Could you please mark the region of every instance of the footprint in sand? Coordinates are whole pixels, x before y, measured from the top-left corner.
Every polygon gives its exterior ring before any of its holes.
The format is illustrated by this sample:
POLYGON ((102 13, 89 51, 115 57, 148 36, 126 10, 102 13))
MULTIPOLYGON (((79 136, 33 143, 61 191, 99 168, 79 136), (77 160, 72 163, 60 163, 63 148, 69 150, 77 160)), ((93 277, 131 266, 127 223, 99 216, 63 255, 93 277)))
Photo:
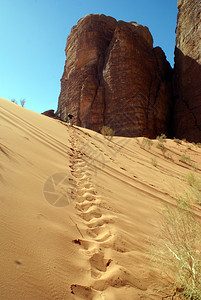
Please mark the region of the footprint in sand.
POLYGON ((80 180, 82 179, 86 179, 85 180, 89 177, 90 177, 90 173, 88 172, 80 172, 80 170, 74 171, 75 170, 71 170, 71 174, 76 178, 80 180))
POLYGON ((95 208, 97 204, 98 203, 95 203, 99 201, 92 202, 92 203, 86 200, 85 201, 77 203, 76 204, 75 208, 78 210, 79 210, 83 212, 87 212, 88 209, 94 206, 95 208))
POLYGON ((78 184, 78 188, 79 186, 82 190, 82 188, 85 189, 83 188, 88 189, 89 189, 93 186, 91 185, 93 184, 86 182, 86 180, 82 180, 84 181, 79 181, 78 184))
POLYGON ((77 162, 76 160, 75 165, 81 169, 86 169, 87 167, 86 162, 85 162, 82 160, 78 161, 77 162))
POLYGON ((83 286, 75 284, 71 285, 71 294, 78 296, 82 299, 92 300, 96 298, 94 298, 97 294, 97 292, 95 291, 90 287, 83 286))
POLYGON ((96 195, 97 193, 93 187, 92 186, 87 188, 85 186, 83 187, 79 187, 78 191, 78 195, 81 196, 82 196, 87 193, 90 194, 96 195))
POLYGON ((73 170, 74 170, 81 173, 88 171, 88 167, 86 166, 81 167, 78 165, 76 164, 78 163, 74 163, 73 170))
POLYGON ((86 225, 90 228, 100 227, 101 226, 105 224, 115 223, 115 221, 113 216, 109 217, 111 216, 102 215, 102 217, 97 220, 92 220, 86 225))
POLYGON ((92 237, 95 238, 99 236, 100 235, 105 234, 108 230, 108 229, 104 223, 103 226, 99 227, 98 227, 87 229, 87 234, 92 237))
POLYGON ((82 213, 81 216, 85 221, 89 221, 95 218, 100 218, 102 215, 101 211, 95 207, 90 207, 88 210, 88 211, 82 213))
POLYGON ((79 196, 78 198, 78 202, 82 202, 86 200, 92 202, 90 201, 95 201, 96 199, 96 197, 91 194, 87 192, 86 192, 82 195, 84 196, 79 196))
POLYGON ((91 265, 91 276, 94 278, 100 278, 102 276, 102 272, 106 272, 108 268, 112 261, 111 259, 105 259, 103 253, 97 253, 93 254, 89 260, 89 261, 91 265))
POLYGON ((111 239, 112 239, 113 236, 110 231, 106 230, 108 231, 102 232, 104 233, 99 233, 99 234, 95 239, 95 241, 100 242, 105 242, 111 239))
POLYGON ((72 241, 73 243, 83 247, 83 249, 91 252, 95 250, 96 252, 97 250, 97 246, 99 245, 95 245, 97 244, 93 241, 87 240, 78 239, 76 239, 72 241))
POLYGON ((92 288, 93 288, 98 291, 102 291, 106 289, 110 286, 111 287, 118 288, 128 286, 134 286, 138 288, 146 290, 146 289, 139 280, 135 280, 134 276, 127 271, 127 270, 122 267, 118 265, 114 265, 110 267, 110 272, 106 272, 103 274, 102 274, 101 278, 95 281, 94 282, 92 286, 92 288))
POLYGON ((111 233, 111 232, 107 225, 115 222, 113 215, 102 215, 102 209, 112 211, 112 208, 105 202, 97 196, 97 192, 94 188, 91 182, 91 175, 88 166, 81 160, 76 160, 78 155, 80 157, 79 151, 76 147, 78 140, 73 140, 71 140, 72 147, 75 149, 71 161, 71 172, 76 181, 77 192, 76 197, 77 202, 75 207, 79 212, 79 216, 85 221, 88 228, 86 232, 89 237, 89 240, 84 240, 78 239, 71 241, 75 244, 82 247, 82 251, 87 251, 85 252, 89 257, 89 262, 91 266, 91 277, 95 280, 92 286, 87 287, 87 286, 75 284, 71 285, 71 293, 76 296, 82 299, 95 299, 101 296, 99 292, 105 290, 108 286, 117 287, 125 286, 130 284, 127 274, 125 276, 125 271, 118 266, 118 268, 114 269, 112 264, 112 258, 104 258, 104 248, 110 247, 115 250, 121 252, 126 252, 126 249, 122 245, 118 243, 118 235, 111 233), (111 272, 107 272, 109 267, 111 272))

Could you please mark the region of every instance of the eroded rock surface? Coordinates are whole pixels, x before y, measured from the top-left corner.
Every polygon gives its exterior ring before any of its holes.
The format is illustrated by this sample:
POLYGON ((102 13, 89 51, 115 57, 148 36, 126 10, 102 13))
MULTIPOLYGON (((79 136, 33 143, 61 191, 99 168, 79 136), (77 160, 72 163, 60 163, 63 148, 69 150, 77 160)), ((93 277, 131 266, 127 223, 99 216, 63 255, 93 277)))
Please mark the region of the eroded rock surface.
POLYGON ((42 114, 49 117, 54 118, 56 117, 53 109, 45 111, 42 113, 42 114))
POLYGON ((174 115, 173 132, 176 137, 181 138, 185 138, 190 141, 201 142, 201 0, 178 0, 178 11, 176 34, 175 63, 174 88, 175 108, 174 115))
POLYGON ((66 61, 63 76, 61 80, 61 92, 60 94, 57 115, 62 118, 65 113, 70 113, 74 115, 74 124, 84 127, 99 131, 103 125, 109 126, 114 130, 116 135, 127 136, 145 136, 154 137, 159 134, 168 132, 172 94, 172 70, 163 52, 159 47, 153 48, 153 40, 148 28, 133 22, 128 23, 121 21, 117 21, 113 18, 102 15, 88 15, 79 21, 77 25, 73 27, 67 40, 66 51, 66 61))

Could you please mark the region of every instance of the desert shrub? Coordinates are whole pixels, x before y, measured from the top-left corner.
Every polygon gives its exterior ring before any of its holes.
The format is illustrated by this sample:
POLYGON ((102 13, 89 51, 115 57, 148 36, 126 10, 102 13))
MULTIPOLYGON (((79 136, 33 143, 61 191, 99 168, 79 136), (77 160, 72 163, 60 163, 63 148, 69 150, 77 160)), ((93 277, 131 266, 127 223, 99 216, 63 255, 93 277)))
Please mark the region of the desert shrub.
POLYGON ((144 149, 148 148, 146 149, 150 150, 153 144, 153 141, 150 139, 145 137, 144 136, 141 142, 140 142, 138 138, 136 138, 138 145, 142 148, 144 149))
POLYGON ((136 138, 136 141, 139 146, 140 146, 140 142, 138 138, 136 138))
POLYGON ((189 142, 187 141, 186 138, 184 138, 181 140, 185 143, 189 142))
POLYGON ((105 137, 103 138, 108 138, 106 139, 112 140, 113 137, 115 132, 114 131, 113 129, 108 126, 103 126, 101 129, 101 134, 105 137))
POLYGON ((17 104, 18 104, 16 100, 17 99, 11 99, 11 102, 17 104))
POLYGON ((178 144, 182 144, 182 141, 180 139, 176 138, 174 138, 173 141, 178 144))
MULTIPOLYGON (((24 107, 26 100, 25 99, 21 99, 20 102, 21 106, 24 107)), ((17 104, 19 103, 15 100, 17 99, 11 99, 11 103, 12 102, 16 104, 17 104)))
POLYGON ((179 157, 179 161, 180 161, 190 166, 191 166, 196 169, 197 167, 195 163, 194 163, 190 157, 191 156, 185 155, 184 154, 179 157))
POLYGON ((191 160, 192 161, 190 157, 191 156, 187 156, 183 154, 183 156, 182 154, 179 158, 179 162, 180 161, 187 164, 191 164, 191 160))
POLYGON ((151 164, 155 167, 157 167, 157 159, 155 157, 151 159, 151 164))
POLYGON ((195 174, 190 172, 190 173, 187 174, 186 177, 185 176, 187 182, 190 186, 199 190, 201 189, 201 179, 196 176, 195 174))
POLYGON ((22 107, 24 107, 26 100, 25 99, 21 99, 20 102, 22 107))
POLYGON ((200 254, 201 240, 201 227, 193 212, 191 203, 186 195, 177 199, 176 200, 176 206, 166 205, 162 212, 162 218, 159 242, 156 247, 156 251, 155 260, 163 270, 168 278, 170 279, 171 285, 169 288, 173 291, 173 295, 179 295, 184 299, 195 300, 201 299, 201 258, 200 254))
POLYGON ((161 150, 164 156, 165 156, 165 154, 167 150, 167 149, 164 144, 165 142, 166 144, 166 138, 167 138, 165 134, 161 134, 161 136, 157 136, 158 143, 156 147, 161 150))
POLYGON ((157 140, 162 143, 166 142, 167 137, 166 136, 165 134, 161 134, 161 135, 156 137, 157 140))
POLYGON ((165 156, 165 154, 167 150, 167 149, 163 143, 162 142, 158 142, 157 146, 155 146, 159 149, 160 149, 164 156, 165 156))
POLYGON ((188 173, 185 178, 187 182, 190 186, 190 190, 188 192, 188 197, 194 201, 196 203, 201 204, 201 178, 197 176, 193 173, 188 173))
POLYGON ((191 199, 196 203, 200 205, 201 205, 201 194, 200 190, 199 190, 196 188, 192 187, 189 195, 190 199, 191 199))
POLYGON ((148 150, 150 150, 153 144, 153 141, 151 139, 144 137, 142 141, 142 145, 140 145, 144 148, 148 148, 148 150))

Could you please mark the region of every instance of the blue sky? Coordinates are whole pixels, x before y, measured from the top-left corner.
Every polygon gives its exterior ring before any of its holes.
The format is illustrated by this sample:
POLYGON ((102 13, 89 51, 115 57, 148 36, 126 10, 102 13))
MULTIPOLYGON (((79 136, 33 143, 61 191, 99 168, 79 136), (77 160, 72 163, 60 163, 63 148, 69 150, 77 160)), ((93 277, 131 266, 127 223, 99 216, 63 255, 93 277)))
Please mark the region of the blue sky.
POLYGON ((154 46, 160 46, 165 53, 169 62, 173 67, 174 61, 175 34, 177 11, 177 0, 126 0, 122 1, 114 0, 27 0, 0 0, 1 23, 0 30, 0 96, 9 100, 14 98, 19 103, 22 98, 26 99, 25 107, 29 109, 40 113, 49 109, 57 109, 58 98, 60 91, 60 80, 63 73, 65 61, 65 49, 66 41, 71 29, 77 22, 81 18, 87 14, 92 13, 101 13, 112 16, 118 20, 131 21, 135 21, 140 24, 148 26, 153 37, 154 41, 154 46))

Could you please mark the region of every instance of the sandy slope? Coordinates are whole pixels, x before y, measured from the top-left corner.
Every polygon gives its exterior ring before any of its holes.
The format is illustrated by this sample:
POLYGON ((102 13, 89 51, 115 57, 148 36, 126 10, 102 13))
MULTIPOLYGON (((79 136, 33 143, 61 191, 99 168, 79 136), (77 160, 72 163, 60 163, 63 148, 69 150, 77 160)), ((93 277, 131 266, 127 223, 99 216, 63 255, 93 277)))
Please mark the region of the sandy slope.
MULTIPOLYGON (((193 168, 178 161, 181 154, 189 155, 199 168, 195 172, 199 173, 201 166, 201 149, 194 146, 189 149, 187 144, 178 145, 169 139, 166 144, 168 151, 165 159, 156 145, 156 140, 150 151, 141 148, 136 139, 115 137, 111 143, 97 133, 76 127, 70 127, 63 123, 24 109, 0 97, 0 262, 1 273, 0 282, 0 299, 28 300, 33 299, 94 299, 105 300, 162 299, 156 294, 155 284, 161 280, 161 272, 151 264, 147 239, 155 240, 158 232, 159 211, 163 203, 172 203, 175 194, 183 191, 187 185, 183 177, 193 168), (153 157, 157 158, 157 167, 150 164, 153 157)), ((198 215, 201 211, 197 207, 198 215)))

